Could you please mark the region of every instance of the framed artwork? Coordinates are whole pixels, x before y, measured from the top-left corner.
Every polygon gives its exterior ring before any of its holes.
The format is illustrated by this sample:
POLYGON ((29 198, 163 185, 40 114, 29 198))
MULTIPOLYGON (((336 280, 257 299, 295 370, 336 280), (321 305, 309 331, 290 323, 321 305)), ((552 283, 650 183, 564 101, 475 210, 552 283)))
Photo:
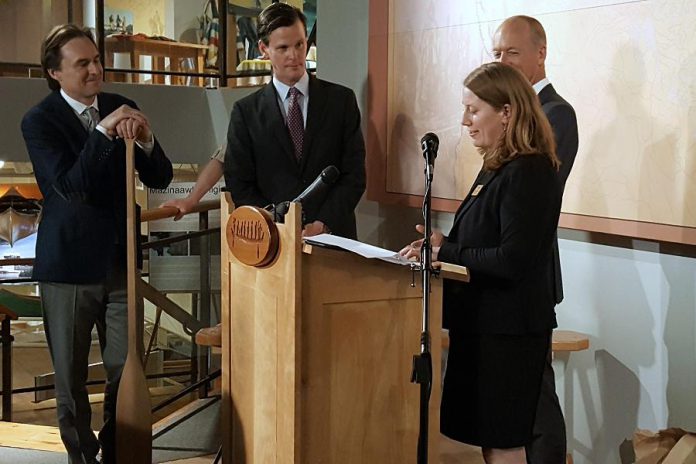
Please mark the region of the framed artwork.
POLYGON ((583 0, 482 2, 475 0, 370 0, 368 78, 368 199, 417 207, 422 204, 424 163, 419 141, 426 132, 435 132, 441 140, 433 184, 433 208, 443 211, 455 211, 469 189, 482 162, 460 123, 462 82, 468 73, 483 63, 492 61, 491 42, 495 30, 506 17, 522 14, 538 18, 547 31, 546 73, 556 90, 574 106, 578 118, 580 148, 566 186, 560 227, 675 243, 696 244, 696 113, 693 109, 696 92, 692 77, 696 74, 696 37, 692 32, 696 8, 678 0, 654 0, 619 2, 612 0, 583 0))
POLYGON ((131 11, 121 10, 115 10, 105 6, 104 13, 104 31, 105 35, 120 34, 124 34, 133 35, 133 14, 131 11))

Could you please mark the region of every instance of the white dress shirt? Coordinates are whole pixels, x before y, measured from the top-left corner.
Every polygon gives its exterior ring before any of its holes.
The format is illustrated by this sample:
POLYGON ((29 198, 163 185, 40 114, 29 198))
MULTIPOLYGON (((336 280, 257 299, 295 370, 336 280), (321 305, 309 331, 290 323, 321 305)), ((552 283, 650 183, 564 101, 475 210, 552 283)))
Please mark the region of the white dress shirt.
MULTIPOLYGON (((302 113, 304 126, 306 129, 307 119, 307 113, 309 97, 308 93, 309 77, 306 71, 305 72, 298 82, 293 86, 298 89, 302 95, 300 98, 300 106, 302 113)), ((277 92, 279 106, 283 115, 284 120, 287 120, 289 101, 288 94, 291 87, 287 85, 274 78, 273 77, 272 82, 277 92)))
POLYGON ((550 82, 548 78, 543 78, 543 79, 534 84, 533 83, 533 88, 537 95, 548 85, 550 85, 550 82))

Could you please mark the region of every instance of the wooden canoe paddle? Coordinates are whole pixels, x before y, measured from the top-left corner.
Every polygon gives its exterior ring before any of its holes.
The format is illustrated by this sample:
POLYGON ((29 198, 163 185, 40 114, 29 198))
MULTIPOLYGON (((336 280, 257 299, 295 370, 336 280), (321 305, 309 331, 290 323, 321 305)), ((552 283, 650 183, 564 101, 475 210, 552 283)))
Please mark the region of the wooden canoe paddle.
POLYGON ((137 294, 137 281, 140 277, 140 272, 137 267, 136 220, 134 152, 134 140, 126 139, 126 170, 127 234, 128 352, 118 389, 116 419, 116 441, 117 463, 122 464, 152 464, 152 426, 150 397, 142 362, 142 344, 140 340, 138 327, 142 322, 142 301, 137 294))

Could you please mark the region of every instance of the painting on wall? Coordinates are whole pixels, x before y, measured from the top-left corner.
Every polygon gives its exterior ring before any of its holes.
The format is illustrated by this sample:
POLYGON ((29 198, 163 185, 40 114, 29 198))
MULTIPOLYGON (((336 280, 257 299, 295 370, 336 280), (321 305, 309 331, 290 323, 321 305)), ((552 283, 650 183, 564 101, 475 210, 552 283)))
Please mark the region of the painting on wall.
POLYGON ((105 35, 122 34, 126 34, 133 35, 133 14, 131 11, 111 9, 105 6, 104 17, 104 27, 105 35))
POLYGON ((493 61, 492 38, 502 19, 519 13, 537 17, 544 26, 549 45, 544 69, 557 90, 575 107, 580 133, 580 147, 564 193, 561 227, 696 245, 696 112, 690 104, 696 96, 693 78, 696 60, 680 58, 696 56, 696 42, 690 28, 696 17, 694 5, 676 0, 654 0, 623 2, 608 0, 583 0, 484 2, 472 0, 370 0, 370 44, 368 70, 369 115, 368 134, 368 199, 419 207, 423 199, 423 164, 413 161, 422 159, 419 140, 427 132, 437 133, 440 140, 437 172, 432 192, 434 209, 453 212, 465 197, 482 163, 479 155, 461 124, 462 79, 480 64, 493 61))

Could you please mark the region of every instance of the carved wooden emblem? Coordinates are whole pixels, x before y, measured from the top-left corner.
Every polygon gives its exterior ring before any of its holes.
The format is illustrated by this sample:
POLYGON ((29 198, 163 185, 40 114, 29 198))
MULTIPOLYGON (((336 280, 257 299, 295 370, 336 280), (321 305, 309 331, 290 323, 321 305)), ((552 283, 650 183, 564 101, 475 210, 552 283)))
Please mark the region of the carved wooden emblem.
POLYGON ((270 264, 277 255, 279 247, 279 239, 277 227, 273 221, 271 213, 260 208, 249 206, 242 206, 234 210, 227 221, 226 232, 228 246, 232 254, 242 263, 251 266, 260 267, 270 264))

